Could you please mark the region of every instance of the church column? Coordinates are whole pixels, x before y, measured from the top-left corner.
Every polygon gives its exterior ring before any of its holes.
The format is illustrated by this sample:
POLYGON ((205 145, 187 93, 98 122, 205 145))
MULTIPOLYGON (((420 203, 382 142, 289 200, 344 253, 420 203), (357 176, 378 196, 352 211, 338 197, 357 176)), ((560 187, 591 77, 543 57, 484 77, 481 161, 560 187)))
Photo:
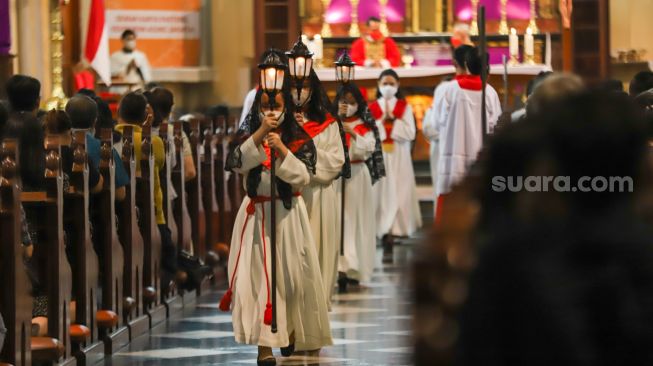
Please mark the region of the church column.
POLYGON ((15 72, 32 76, 41 81, 42 91, 42 100, 46 100, 50 97, 50 93, 52 88, 51 65, 50 28, 50 0, 21 0, 15 2, 17 17, 17 64, 18 68, 15 72))

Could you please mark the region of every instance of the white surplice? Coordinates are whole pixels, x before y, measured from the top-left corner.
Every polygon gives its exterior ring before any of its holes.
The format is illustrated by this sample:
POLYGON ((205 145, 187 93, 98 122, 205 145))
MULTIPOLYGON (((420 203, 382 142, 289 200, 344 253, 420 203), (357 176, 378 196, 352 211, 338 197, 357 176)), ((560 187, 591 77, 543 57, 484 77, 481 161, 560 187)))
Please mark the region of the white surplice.
MULTIPOLYGON (((126 52, 122 49, 113 53, 110 58, 111 66, 111 72, 112 78, 122 73, 126 73, 122 81, 140 86, 152 81, 152 71, 147 56, 142 52, 138 50, 134 50, 130 52, 126 52), (129 73, 126 74, 128 65, 133 61, 140 71, 140 75, 136 69, 132 69, 129 73)), ((127 92, 130 88, 123 86, 111 86, 111 91, 119 94, 127 92)))
MULTIPOLYGON (((267 301, 268 289, 263 261, 266 256, 268 276, 271 267, 270 250, 270 201, 253 204, 255 211, 248 219, 247 209, 251 201, 250 197, 245 197, 236 218, 233 230, 228 269, 231 276, 240 255, 233 291, 232 312, 234 334, 237 342, 277 348, 289 346, 289 335, 294 331, 297 350, 312 350, 333 344, 317 254, 304 201, 301 196, 293 196, 291 208, 287 210, 279 198, 276 203, 277 267, 277 310, 278 332, 272 334, 270 326, 264 325, 264 313, 267 301), (263 235, 266 243, 264 251, 263 235)), ((276 173, 278 178, 292 185, 294 192, 298 192, 310 182, 310 173, 305 165, 290 152, 283 161, 277 160, 276 173)), ((237 171, 247 177, 249 171, 263 163, 267 158, 262 146, 257 147, 250 137, 240 147, 242 165, 237 171)), ((270 170, 263 169, 257 192, 259 196, 270 196, 270 170)))
POLYGON ((340 233, 341 227, 340 222, 341 200, 335 189, 333 182, 341 171, 345 161, 344 149, 338 123, 332 122, 321 133, 313 137, 317 152, 316 173, 311 176, 311 182, 302 192, 307 208, 318 254, 326 303, 330 307, 331 297, 337 276, 337 262, 340 245, 340 233))
MULTIPOLYGON (((437 196, 449 193, 454 185, 464 178, 471 164, 476 160, 483 143, 483 133, 481 115, 482 91, 468 88, 461 86, 461 82, 456 80, 448 84, 442 106, 435 118, 440 138, 439 161, 435 186, 437 196)), ((491 134, 501 114, 501 104, 497 93, 493 87, 488 84, 486 88, 486 98, 487 132, 491 134)))
MULTIPOLYGON (((346 180, 345 185, 344 255, 339 257, 338 271, 346 273, 347 277, 367 283, 371 278, 374 267, 376 248, 376 224, 374 212, 374 200, 372 188, 372 181, 369 169, 365 162, 374 152, 376 141, 374 132, 370 130, 362 135, 358 134, 350 139, 349 155, 351 162, 351 178, 346 180)), ((340 193, 342 190, 342 177, 333 183, 340 193)), ((351 123, 352 128, 362 124, 361 120, 346 123, 351 123)))
MULTIPOLYGON (((416 131, 414 116, 411 107, 408 103, 402 116, 397 118, 394 122, 390 137, 394 141, 392 151, 383 151, 386 174, 374 187, 374 193, 377 205, 376 213, 377 219, 377 236, 381 237, 388 233, 397 236, 409 236, 422 226, 422 221, 416 189, 416 185, 411 150, 411 143, 415 139, 416 131)), ((394 97, 387 101, 382 98, 377 101, 384 115, 387 107, 392 114, 398 99, 394 97)), ((385 131, 382 118, 376 121, 379 131, 385 131)))

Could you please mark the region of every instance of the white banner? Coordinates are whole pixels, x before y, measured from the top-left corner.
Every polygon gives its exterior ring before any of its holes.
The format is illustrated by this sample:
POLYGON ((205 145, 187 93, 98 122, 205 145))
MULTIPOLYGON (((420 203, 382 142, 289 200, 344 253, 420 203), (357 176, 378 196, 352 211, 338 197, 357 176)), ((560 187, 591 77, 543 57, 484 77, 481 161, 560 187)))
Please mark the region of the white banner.
POLYGON ((173 11, 132 10, 107 10, 106 14, 109 31, 109 38, 118 40, 125 29, 133 29, 139 39, 200 39, 200 27, 199 12, 173 11))

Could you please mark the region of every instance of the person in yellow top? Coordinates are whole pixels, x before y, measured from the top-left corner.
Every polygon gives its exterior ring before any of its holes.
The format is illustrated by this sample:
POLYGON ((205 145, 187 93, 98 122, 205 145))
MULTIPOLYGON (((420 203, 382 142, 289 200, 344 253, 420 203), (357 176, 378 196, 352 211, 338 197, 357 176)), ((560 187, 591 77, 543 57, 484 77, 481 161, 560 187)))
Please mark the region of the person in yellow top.
MULTIPOLYGON (((154 172, 153 177, 155 212, 156 219, 158 228, 161 235, 162 255, 161 261, 162 275, 162 283, 164 292, 170 281, 178 270, 177 261, 176 248, 171 239, 170 232, 166 222, 163 207, 163 195, 160 182, 160 172, 165 164, 165 151, 162 139, 159 136, 151 135, 152 152, 154 157, 154 172)), ((142 135, 142 125, 147 121, 153 119, 153 113, 152 109, 148 104, 146 97, 141 92, 130 92, 124 96, 120 102, 118 111, 119 119, 118 123, 115 127, 116 131, 122 134, 126 125, 133 127, 133 135, 134 157, 137 159, 136 170, 137 177, 140 173, 140 166, 142 135)), ((122 147, 119 143, 116 148, 122 156, 122 147)))

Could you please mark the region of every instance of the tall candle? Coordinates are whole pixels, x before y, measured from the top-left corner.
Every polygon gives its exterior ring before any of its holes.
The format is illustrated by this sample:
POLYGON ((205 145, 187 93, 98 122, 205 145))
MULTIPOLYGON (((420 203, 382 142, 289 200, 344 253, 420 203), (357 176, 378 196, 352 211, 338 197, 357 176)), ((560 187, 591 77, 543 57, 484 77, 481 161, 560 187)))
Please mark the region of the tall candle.
POLYGON ((515 57, 516 58, 518 57, 519 51, 519 42, 516 30, 515 28, 511 28, 511 31, 509 37, 509 49, 510 55, 515 57))
POLYGON ((318 34, 316 34, 313 39, 313 40, 315 48, 314 54, 315 52, 315 58, 321 60, 323 57, 323 42, 322 37, 318 34))
POLYGON ((531 28, 529 27, 524 37, 524 53, 528 56, 533 56, 534 54, 534 39, 531 28))

